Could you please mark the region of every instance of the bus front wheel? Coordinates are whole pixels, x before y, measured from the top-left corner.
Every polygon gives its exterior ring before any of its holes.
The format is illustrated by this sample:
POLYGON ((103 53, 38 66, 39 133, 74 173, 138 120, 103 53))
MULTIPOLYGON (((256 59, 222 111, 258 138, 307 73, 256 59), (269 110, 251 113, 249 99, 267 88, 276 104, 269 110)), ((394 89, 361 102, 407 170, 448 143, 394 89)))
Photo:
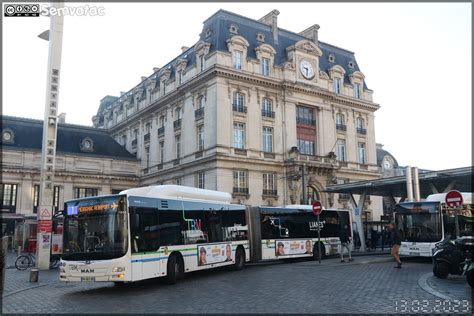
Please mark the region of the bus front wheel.
POLYGON ((183 262, 179 256, 175 254, 173 254, 168 258, 167 269, 166 283, 172 285, 170 284, 175 284, 177 280, 182 279, 184 275, 184 267, 183 262))

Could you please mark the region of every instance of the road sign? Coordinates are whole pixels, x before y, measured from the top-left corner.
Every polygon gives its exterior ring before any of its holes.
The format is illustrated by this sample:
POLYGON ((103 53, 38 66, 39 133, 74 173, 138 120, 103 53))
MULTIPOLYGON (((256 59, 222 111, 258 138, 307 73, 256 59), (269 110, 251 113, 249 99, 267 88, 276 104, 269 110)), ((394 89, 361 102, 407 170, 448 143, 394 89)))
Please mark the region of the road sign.
POLYGON ((45 233, 51 233, 52 231, 52 220, 40 220, 39 223, 39 231, 45 233))
POLYGON ((320 201, 314 201, 312 204, 312 210, 315 215, 319 215, 322 211, 322 205, 320 201))
POLYGON ((460 208, 463 202, 463 198, 461 193, 459 191, 453 190, 451 191, 450 191, 446 194, 445 201, 448 207, 453 208, 460 208))
POLYGON ((51 220, 51 213, 47 208, 43 208, 40 212, 40 220, 51 220))

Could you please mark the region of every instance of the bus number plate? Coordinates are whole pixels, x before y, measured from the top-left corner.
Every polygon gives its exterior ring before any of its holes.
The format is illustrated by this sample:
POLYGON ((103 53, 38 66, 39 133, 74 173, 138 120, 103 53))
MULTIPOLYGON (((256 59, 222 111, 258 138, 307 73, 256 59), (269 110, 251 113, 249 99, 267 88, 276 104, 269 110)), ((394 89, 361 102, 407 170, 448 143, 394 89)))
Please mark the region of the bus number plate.
POLYGON ((417 256, 420 254, 417 252, 409 252, 409 255, 412 256, 417 256))
POLYGON ((95 277, 81 277, 81 281, 84 282, 90 282, 95 281, 95 277))

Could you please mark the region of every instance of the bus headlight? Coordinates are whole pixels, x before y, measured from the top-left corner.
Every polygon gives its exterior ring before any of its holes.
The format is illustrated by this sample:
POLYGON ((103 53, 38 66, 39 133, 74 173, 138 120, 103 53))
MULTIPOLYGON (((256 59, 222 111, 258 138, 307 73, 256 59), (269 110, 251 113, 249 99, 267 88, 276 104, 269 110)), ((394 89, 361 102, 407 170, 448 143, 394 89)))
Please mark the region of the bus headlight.
POLYGON ((116 273, 119 272, 123 272, 125 271, 125 267, 114 267, 112 270, 112 272, 116 273))

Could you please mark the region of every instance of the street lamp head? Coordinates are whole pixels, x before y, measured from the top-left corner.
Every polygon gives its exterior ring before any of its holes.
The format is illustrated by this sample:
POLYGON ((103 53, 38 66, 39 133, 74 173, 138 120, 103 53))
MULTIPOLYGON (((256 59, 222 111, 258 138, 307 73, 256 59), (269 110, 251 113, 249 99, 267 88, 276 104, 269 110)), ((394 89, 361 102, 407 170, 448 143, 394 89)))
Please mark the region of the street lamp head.
POLYGON ((49 34, 50 32, 51 31, 47 30, 38 35, 39 38, 44 40, 49 41, 49 34))

